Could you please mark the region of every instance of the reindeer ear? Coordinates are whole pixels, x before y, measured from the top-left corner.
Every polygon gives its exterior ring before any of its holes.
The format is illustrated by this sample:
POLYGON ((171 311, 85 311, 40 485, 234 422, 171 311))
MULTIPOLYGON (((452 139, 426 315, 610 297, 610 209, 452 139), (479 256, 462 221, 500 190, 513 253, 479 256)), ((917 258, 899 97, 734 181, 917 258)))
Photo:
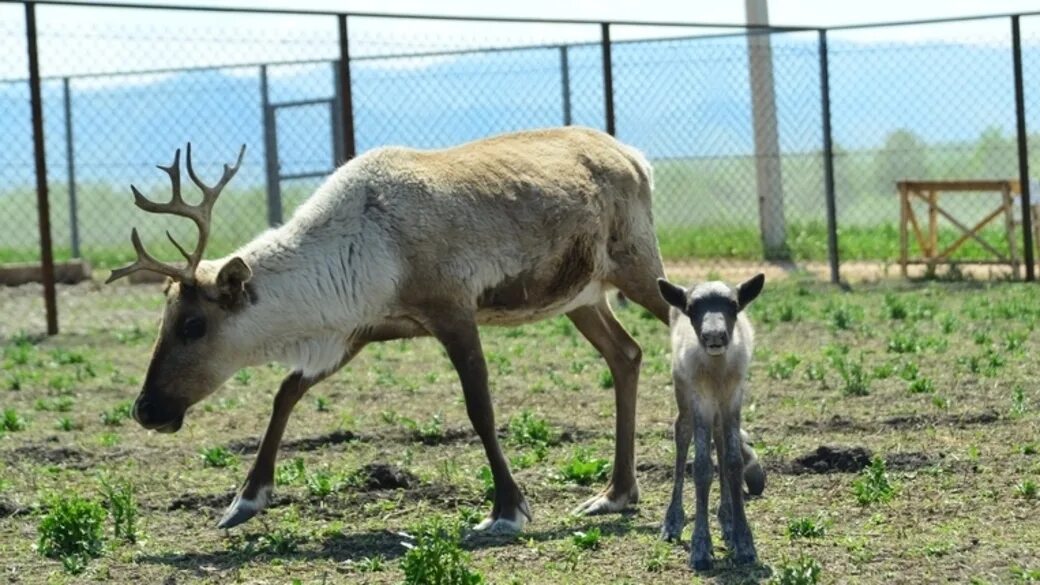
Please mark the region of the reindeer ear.
POLYGON ((216 283, 222 300, 234 303, 241 299, 244 292, 244 286, 252 278, 252 271, 248 266, 241 258, 236 256, 224 264, 221 268, 217 276, 216 283))
POLYGON ((746 308, 763 290, 765 277, 763 273, 760 273, 738 285, 737 291, 739 310, 746 308))
POLYGON ((658 278, 657 281, 662 297, 671 305, 677 308, 681 311, 685 311, 687 307, 687 291, 682 287, 671 283, 663 278, 658 278))

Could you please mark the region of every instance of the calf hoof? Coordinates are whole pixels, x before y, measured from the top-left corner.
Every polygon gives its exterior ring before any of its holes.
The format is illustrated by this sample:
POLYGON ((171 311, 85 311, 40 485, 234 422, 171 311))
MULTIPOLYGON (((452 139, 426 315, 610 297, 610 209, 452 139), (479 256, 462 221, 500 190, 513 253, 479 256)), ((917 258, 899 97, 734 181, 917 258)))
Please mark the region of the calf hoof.
POLYGON ((749 494, 753 496, 760 496, 764 491, 766 484, 766 472, 757 459, 744 467, 743 476, 749 494))
POLYGON ((265 508, 270 497, 271 487, 261 488, 257 497, 253 499, 243 497, 242 494, 238 494, 225 512, 218 525, 218 529, 229 529, 244 523, 252 518, 265 508))
POLYGON ((757 563, 757 556, 756 552, 753 548, 749 551, 743 551, 736 553, 732 556, 732 560, 735 565, 752 565, 757 563))
POLYGON ((662 540, 672 542, 680 540, 681 535, 685 522, 684 514, 680 506, 678 509, 670 507, 669 508, 661 527, 660 536, 662 540))
POLYGON ((691 556, 689 564, 692 569, 696 571, 700 572, 711 571, 713 564, 711 558, 704 558, 696 559, 691 556))

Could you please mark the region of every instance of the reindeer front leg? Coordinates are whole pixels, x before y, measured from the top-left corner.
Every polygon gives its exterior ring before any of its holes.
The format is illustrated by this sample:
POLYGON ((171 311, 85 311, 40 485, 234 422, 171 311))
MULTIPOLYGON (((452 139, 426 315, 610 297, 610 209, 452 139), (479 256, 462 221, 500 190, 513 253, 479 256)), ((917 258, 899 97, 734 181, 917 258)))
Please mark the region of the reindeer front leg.
POLYGON ((246 522, 267 506, 273 490, 275 466, 278 450, 290 415, 296 404, 309 389, 337 371, 349 362, 366 345, 365 341, 355 341, 337 366, 324 373, 309 377, 305 376, 300 372, 294 372, 284 379, 274 400, 274 408, 256 458, 243 486, 219 522, 218 528, 230 528, 246 522))
POLYGON ((219 522, 218 528, 231 528, 245 522, 253 517, 268 505, 273 490, 275 465, 278 450, 290 415, 295 405, 308 389, 321 380, 305 378, 301 372, 294 372, 283 381, 275 397, 273 412, 266 431, 261 442, 257 456, 243 486, 219 522))

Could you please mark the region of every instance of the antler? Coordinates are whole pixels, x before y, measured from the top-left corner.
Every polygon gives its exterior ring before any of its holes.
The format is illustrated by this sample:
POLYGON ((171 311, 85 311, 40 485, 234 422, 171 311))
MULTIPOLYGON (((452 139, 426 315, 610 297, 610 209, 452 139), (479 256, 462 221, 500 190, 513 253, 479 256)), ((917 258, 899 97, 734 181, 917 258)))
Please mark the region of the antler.
POLYGON ((233 166, 225 164, 222 177, 215 185, 209 186, 200 181, 193 168, 190 141, 187 145, 187 167, 189 176, 203 193, 203 201, 197 205, 189 205, 182 199, 180 189, 180 149, 177 149, 173 162, 168 166, 157 165, 170 177, 172 197, 168 203, 157 203, 144 197, 136 187, 131 185, 135 203, 138 207, 146 212, 168 214, 189 218, 196 224, 199 234, 196 246, 190 254, 178 243, 167 230, 166 235, 187 261, 187 265, 182 268, 159 262, 147 253, 142 245, 136 227, 132 231, 131 240, 137 254, 137 259, 133 264, 113 271, 106 284, 134 272, 141 270, 148 270, 169 276, 175 280, 189 285, 195 283, 195 272, 200 262, 208 240, 212 209, 222 190, 239 169, 246 149, 245 144, 241 147, 237 160, 233 166))

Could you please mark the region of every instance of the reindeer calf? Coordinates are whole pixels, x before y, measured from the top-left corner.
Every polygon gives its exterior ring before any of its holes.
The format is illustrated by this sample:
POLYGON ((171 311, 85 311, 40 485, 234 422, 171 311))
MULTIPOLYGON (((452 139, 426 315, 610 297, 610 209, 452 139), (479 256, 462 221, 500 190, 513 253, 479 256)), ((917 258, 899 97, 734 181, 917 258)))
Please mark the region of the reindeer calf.
POLYGON ((765 475, 740 426, 740 413, 753 346, 753 329, 743 310, 758 296, 764 286, 764 274, 758 274, 734 289, 721 282, 707 282, 688 290, 658 278, 662 297, 673 307, 670 312, 673 382, 678 408, 675 430, 676 456, 672 497, 662 526, 662 538, 677 541, 685 523, 682 494, 685 467, 691 437, 695 445, 694 470, 696 509, 691 546, 690 566, 697 570, 710 570, 712 547, 708 524, 708 498, 713 472, 710 448, 714 436, 720 472, 721 501, 718 517, 731 556, 737 564, 756 562, 756 553, 751 531, 744 513, 742 483, 747 482, 749 492, 758 495, 764 489, 765 475))

